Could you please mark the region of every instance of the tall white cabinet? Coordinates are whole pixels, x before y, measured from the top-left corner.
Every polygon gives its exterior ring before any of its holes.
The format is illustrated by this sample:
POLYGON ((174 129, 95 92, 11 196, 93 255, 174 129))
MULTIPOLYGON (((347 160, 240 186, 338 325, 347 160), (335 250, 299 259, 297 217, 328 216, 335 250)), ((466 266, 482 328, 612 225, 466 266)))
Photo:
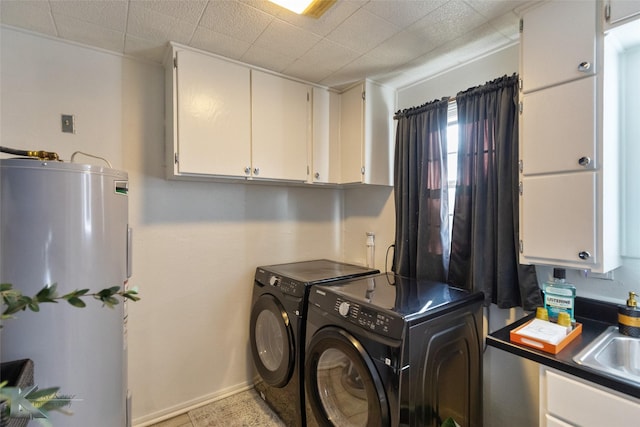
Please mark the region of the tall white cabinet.
POLYGON ((557 0, 545 3, 524 13, 522 19, 521 49, 520 182, 520 261, 524 263, 543 264, 605 272, 620 266, 619 243, 618 157, 617 143, 604 127, 603 112, 605 83, 604 44, 601 21, 603 9, 601 2, 592 0, 569 2, 557 0))

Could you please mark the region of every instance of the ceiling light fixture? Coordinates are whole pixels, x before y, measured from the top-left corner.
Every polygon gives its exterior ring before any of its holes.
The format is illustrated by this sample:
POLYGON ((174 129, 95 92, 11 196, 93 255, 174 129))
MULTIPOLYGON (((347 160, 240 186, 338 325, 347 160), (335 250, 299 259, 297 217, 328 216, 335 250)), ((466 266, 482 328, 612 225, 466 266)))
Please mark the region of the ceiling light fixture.
POLYGON ((337 0, 268 0, 295 13, 310 16, 317 18, 321 17, 337 0))

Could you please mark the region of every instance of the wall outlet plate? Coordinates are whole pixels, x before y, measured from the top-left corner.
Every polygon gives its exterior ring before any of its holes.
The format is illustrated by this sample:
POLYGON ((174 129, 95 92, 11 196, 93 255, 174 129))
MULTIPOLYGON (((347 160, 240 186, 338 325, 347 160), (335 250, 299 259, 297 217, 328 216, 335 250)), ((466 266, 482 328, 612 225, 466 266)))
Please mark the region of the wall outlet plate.
POLYGON ((75 133, 75 128, 74 117, 75 116, 71 115, 62 114, 61 117, 61 129, 63 133, 75 133))

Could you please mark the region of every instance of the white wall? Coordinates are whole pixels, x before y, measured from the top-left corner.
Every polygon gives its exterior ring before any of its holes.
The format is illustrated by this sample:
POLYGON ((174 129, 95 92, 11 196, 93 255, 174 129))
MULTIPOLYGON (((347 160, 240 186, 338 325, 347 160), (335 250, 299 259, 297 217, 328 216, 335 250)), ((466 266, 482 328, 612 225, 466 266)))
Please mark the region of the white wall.
MULTIPOLYGON (((108 158, 116 168, 129 172, 130 187, 129 221, 134 230, 132 286, 138 286, 143 300, 129 305, 129 383, 133 396, 133 423, 142 423, 198 403, 239 390, 252 383, 254 373, 248 345, 249 312, 255 266, 317 258, 342 259, 341 228, 343 197, 341 190, 224 183, 168 181, 164 179, 164 70, 158 65, 136 61, 93 49, 1 28, 0 135, 2 145, 20 149, 43 149, 57 152, 68 162, 73 151, 80 150, 108 158), (63 134, 60 129, 61 113, 76 115, 77 134, 63 134)), ((84 158, 89 164, 102 162, 84 158)))
POLYGON ((505 75, 511 75, 518 70, 519 56, 519 47, 517 44, 508 47, 470 63, 462 65, 438 75, 398 89, 398 110, 417 106, 444 97, 453 97, 459 92, 505 75))

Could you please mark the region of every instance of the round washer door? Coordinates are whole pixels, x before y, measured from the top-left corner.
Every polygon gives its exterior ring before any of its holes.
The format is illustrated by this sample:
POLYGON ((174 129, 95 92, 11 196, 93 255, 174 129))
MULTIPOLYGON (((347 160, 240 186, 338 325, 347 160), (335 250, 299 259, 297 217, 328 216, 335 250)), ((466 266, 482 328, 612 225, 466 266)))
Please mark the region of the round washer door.
POLYGON ((258 372, 265 382, 274 387, 284 387, 289 381, 293 372, 295 355, 294 344, 294 337, 291 323, 285 310, 279 302, 273 295, 265 294, 258 298, 252 308, 250 320, 250 338, 253 360, 258 372))
POLYGON ((305 385, 310 406, 319 425, 324 426, 349 427, 381 427, 390 425, 390 417, 387 400, 383 385, 372 360, 359 342, 348 332, 336 327, 327 327, 315 333, 306 352, 305 375, 305 385))

